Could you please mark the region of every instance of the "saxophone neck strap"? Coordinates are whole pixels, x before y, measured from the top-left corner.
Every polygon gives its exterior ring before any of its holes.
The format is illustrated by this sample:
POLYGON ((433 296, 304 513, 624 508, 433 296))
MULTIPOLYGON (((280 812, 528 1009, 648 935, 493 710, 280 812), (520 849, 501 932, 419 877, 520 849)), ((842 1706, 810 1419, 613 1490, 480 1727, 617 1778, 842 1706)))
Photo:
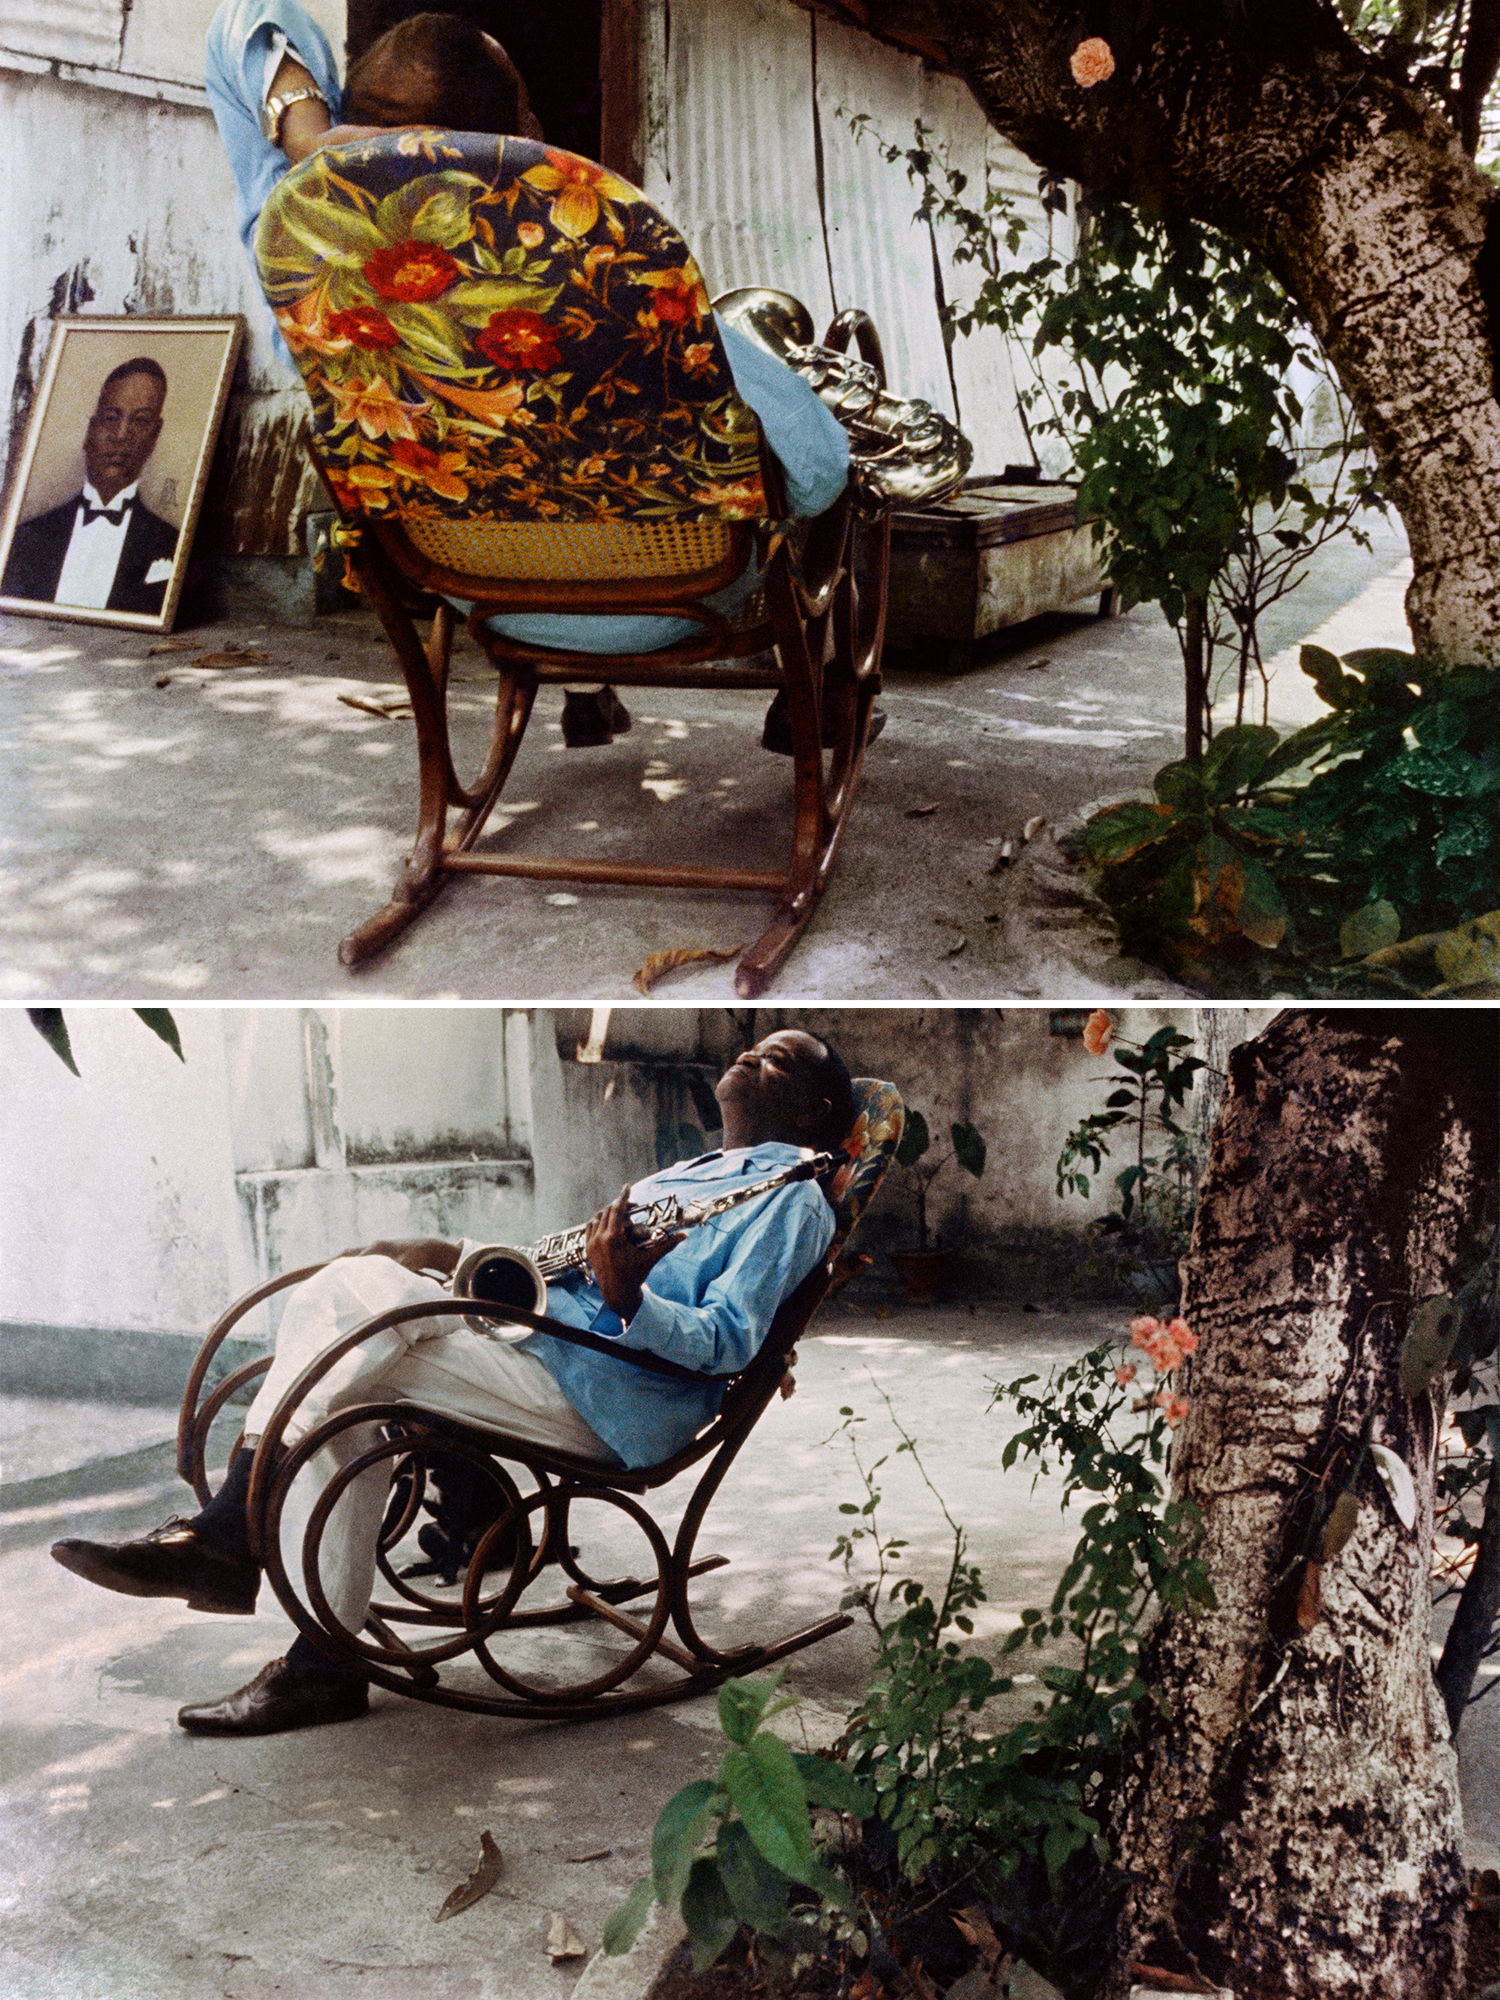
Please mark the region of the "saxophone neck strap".
POLYGON ((465 1317, 471 1318, 493 1318, 499 1325, 524 1325, 533 1331, 549 1335, 570 1345, 579 1346, 661 1377, 698 1386, 735 1381, 742 1371, 715 1375, 688 1368, 653 1353, 626 1347, 619 1342, 544 1315, 512 1306, 486 1307, 483 1303, 464 1300, 465 1317))

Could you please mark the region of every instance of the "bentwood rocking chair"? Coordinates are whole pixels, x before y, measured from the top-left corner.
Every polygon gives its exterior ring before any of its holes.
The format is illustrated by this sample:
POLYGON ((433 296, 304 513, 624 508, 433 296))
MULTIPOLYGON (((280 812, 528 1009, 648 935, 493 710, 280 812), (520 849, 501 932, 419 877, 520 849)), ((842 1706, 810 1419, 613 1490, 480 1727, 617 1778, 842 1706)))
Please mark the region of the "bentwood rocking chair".
MULTIPOLYGON (((340 960, 355 967, 388 945, 456 874, 770 894, 775 913, 737 965, 736 990, 751 998, 769 986, 825 888, 858 782, 880 672, 890 525, 858 514, 847 491, 828 512, 795 531, 755 416, 738 395, 700 274, 682 238, 636 189, 592 163, 530 141, 467 134, 393 135, 319 152, 280 182, 265 208, 256 248, 263 284, 311 396, 310 452, 341 516, 333 535, 390 637, 409 687, 419 745, 420 799, 416 841, 389 903, 342 941, 340 960), (478 841, 518 753, 539 685, 589 682, 668 688, 784 690, 793 756, 787 863, 775 869, 525 853, 478 841), (579 653, 502 637, 490 621, 520 612, 663 613, 691 621, 692 635, 649 653, 579 653), (490 746, 477 776, 460 778, 450 739, 446 696, 457 601, 500 675, 490 746), (759 561, 759 587, 737 613, 704 601, 748 576, 759 561), (414 590, 440 598, 425 645, 409 608, 414 590)), ((878 363, 879 341, 864 314, 843 313, 827 338, 878 363)))
MULTIPOLYGON (((451 1301, 409 1306, 379 1315, 343 1338, 293 1384, 264 1432, 253 1464, 248 1502, 252 1540, 284 1610, 323 1652, 394 1692, 437 1704, 495 1715, 570 1718, 640 1709, 702 1693, 728 1677, 757 1669, 848 1626, 838 1613, 776 1640, 719 1648, 699 1631, 691 1599, 692 1582, 728 1559, 694 1552, 709 1504, 782 1381, 793 1348, 833 1283, 838 1259, 897 1147, 905 1117, 891 1085, 863 1078, 855 1084, 856 1121, 846 1145, 851 1161, 835 1181, 836 1234, 822 1261, 783 1303, 757 1356, 727 1385, 721 1410, 688 1447, 659 1465, 629 1470, 585 1460, 405 1403, 362 1404, 339 1411, 278 1459, 279 1439, 302 1397, 350 1349, 401 1323, 453 1314, 451 1301), (394 1595, 373 1605, 362 1634, 339 1623, 319 1577, 321 1539, 330 1511, 353 1478, 381 1461, 392 1468, 392 1495, 382 1530, 377 1582, 394 1595), (454 1589, 396 1565, 437 1479, 447 1478, 457 1458, 487 1495, 486 1524, 454 1589), (292 1483, 307 1459, 344 1429, 378 1425, 379 1441, 352 1458, 325 1490, 305 1531, 299 1594, 282 1561, 279 1520, 292 1483), (632 1523, 649 1555, 640 1575, 595 1576, 580 1517, 599 1507, 614 1510, 616 1528, 632 1523), (601 1663, 598 1646, 585 1647, 584 1672, 537 1667, 526 1641, 539 1627, 578 1626, 618 1649, 601 1663), (702 1468, 670 1543, 643 1501, 693 1467, 702 1468)), ((178 1469, 206 1504, 210 1490, 204 1462, 211 1429, 228 1401, 269 1366, 268 1358, 247 1363, 205 1393, 214 1354, 251 1307, 321 1268, 315 1265, 264 1284, 231 1307, 206 1337, 185 1390, 178 1439, 178 1469)), ((493 1315, 590 1346, 595 1338, 552 1319, 504 1307, 493 1315)), ((682 1373, 659 1358, 604 1343, 600 1363, 682 1373)))

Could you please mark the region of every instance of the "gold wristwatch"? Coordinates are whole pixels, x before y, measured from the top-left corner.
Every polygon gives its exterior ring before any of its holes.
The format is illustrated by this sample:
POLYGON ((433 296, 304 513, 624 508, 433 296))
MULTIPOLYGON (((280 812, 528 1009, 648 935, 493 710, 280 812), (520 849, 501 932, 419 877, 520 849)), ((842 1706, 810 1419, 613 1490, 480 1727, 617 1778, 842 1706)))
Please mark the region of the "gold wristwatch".
POLYGON ((331 114, 331 108, 324 93, 313 85, 294 88, 267 98, 261 110, 261 127, 263 136, 273 144, 278 144, 281 122, 288 108, 299 101, 316 100, 331 114))

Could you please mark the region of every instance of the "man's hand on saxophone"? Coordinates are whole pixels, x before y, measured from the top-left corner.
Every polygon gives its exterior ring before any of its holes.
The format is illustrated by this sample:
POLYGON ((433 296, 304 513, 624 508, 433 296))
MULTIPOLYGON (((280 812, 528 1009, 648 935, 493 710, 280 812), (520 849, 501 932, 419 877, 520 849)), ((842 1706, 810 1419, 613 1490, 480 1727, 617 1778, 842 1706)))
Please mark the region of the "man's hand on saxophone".
POLYGON ((586 1246, 589 1265, 604 1300, 627 1326, 641 1307, 644 1281, 656 1264, 685 1239, 682 1231, 646 1245, 637 1241, 630 1224, 632 1188, 627 1184, 615 1201, 598 1211, 586 1226, 586 1246))

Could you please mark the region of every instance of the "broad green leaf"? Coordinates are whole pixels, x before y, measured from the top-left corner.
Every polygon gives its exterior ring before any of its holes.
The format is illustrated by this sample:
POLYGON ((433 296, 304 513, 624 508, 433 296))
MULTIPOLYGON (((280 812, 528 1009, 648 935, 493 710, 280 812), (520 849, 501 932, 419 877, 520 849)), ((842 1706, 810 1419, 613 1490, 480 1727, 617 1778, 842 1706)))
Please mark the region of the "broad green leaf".
POLYGON ((873 1789, 866 1781, 856 1778, 845 1765, 814 1755, 793 1753, 793 1761, 801 1777, 808 1804, 865 1818, 875 1810, 875 1796, 873 1789))
POLYGON ((950 1128, 955 1157, 962 1168, 977 1179, 983 1175, 987 1158, 986 1142, 972 1124, 954 1122, 950 1128))
POLYGON ((741 1820, 732 1820, 720 1827, 715 1853, 723 1887, 739 1919, 757 1931, 775 1935, 786 1921, 788 1892, 792 1881, 762 1857, 741 1820))
POLYGON ((733 1743, 747 1744, 759 1726, 767 1704, 775 1693, 779 1682, 779 1676, 771 1680, 731 1680, 721 1687, 718 1697, 719 1724, 725 1734, 733 1743))
POLYGON ((1201 767, 1185 760, 1179 760, 1162 767, 1155 775, 1152 785, 1158 800, 1183 812, 1203 811, 1208 801, 1201 767))
POLYGON ((1410 718, 1409 726, 1424 750, 1436 753, 1455 749, 1463 744, 1469 725, 1468 712, 1463 702, 1450 698, 1444 698, 1417 708, 1410 718))
POLYGON ((75 1077, 80 1075, 72 1050, 63 1012, 60 1008, 27 1008, 27 1013, 32 1025, 75 1077))
POLYGON ((929 1130, 923 1114, 908 1107, 901 1140, 895 1152, 896 1164, 910 1167, 928 1151, 930 1144, 929 1130))
POLYGON ((1343 656, 1345 666, 1355 669, 1370 682, 1395 680, 1404 683, 1416 678, 1420 664, 1416 655, 1395 649, 1377 647, 1358 649, 1343 656))
POLYGON ((1494 1426, 1500 1421, 1500 1405, 1489 1404, 1455 1412, 1453 1420, 1470 1448, 1475 1448, 1486 1435, 1492 1435, 1494 1426))
POLYGON ((711 1815, 715 1786, 710 1780, 698 1780, 681 1789, 664 1807, 656 1823, 652 1843, 653 1886, 656 1897, 665 1907, 674 1904, 682 1895, 692 1861, 705 1836, 711 1815))
POLYGON ((1403 1392, 1411 1398, 1424 1393, 1446 1364, 1456 1342, 1460 1326, 1460 1315, 1452 1300, 1443 1294, 1427 1298, 1416 1310, 1402 1346, 1400 1360, 1400 1382, 1403 1392))
POLYGON ((655 1900, 651 1879, 642 1879, 633 1888, 623 1903, 614 1911, 606 1922, 602 1937, 602 1947, 606 1955, 621 1956, 631 1948, 655 1900))
POLYGON ((721 1776, 734 1806, 766 1861, 795 1880, 808 1883, 814 1863, 806 1791, 789 1749, 778 1738, 762 1732, 743 1748, 731 1748, 724 1756, 721 1776))
POLYGON ((681 1912, 691 1940, 693 1970, 706 1971, 728 1948, 738 1934, 739 1920, 725 1891, 716 1861, 706 1857, 695 1862, 681 1898, 681 1912))
POLYGON ((1490 789, 1490 774, 1478 758, 1463 750, 1452 750, 1437 754, 1421 750, 1409 750, 1390 767, 1391 778, 1397 783, 1427 796, 1448 798, 1479 797, 1490 789))
POLYGON ((1273 878, 1258 862, 1247 860, 1243 862, 1243 885, 1236 914, 1240 931, 1262 950, 1275 950, 1282 942, 1287 926, 1287 912, 1273 878))
POLYGON ((1203 760, 1202 772, 1205 789, 1214 803, 1228 800, 1249 786, 1279 743, 1279 734, 1271 728, 1254 725, 1240 725, 1223 731, 1215 737, 1203 760))
POLYGON ((1496 815, 1487 806, 1455 810, 1447 816, 1434 848, 1434 860, 1440 866, 1451 861, 1473 859, 1485 853, 1494 842, 1497 830, 1496 815))
POLYGON ((361 265, 388 241, 370 217, 353 206, 346 194, 330 191, 325 174, 315 172, 285 178, 267 201, 257 238, 257 257, 278 267, 299 267, 318 277, 330 270, 361 265))
POLYGON ((171 1049, 181 1060, 185 1060, 176 1023, 169 1009, 161 1008, 138 1008, 133 1010, 139 1019, 171 1049))
POLYGON ((1177 830, 1175 814, 1171 805, 1130 802, 1104 809, 1090 818, 1083 830, 1087 859, 1100 864, 1120 863, 1177 830))
POLYGON ((1392 904, 1382 899, 1367 903, 1345 920, 1340 929, 1339 936, 1341 955, 1346 959, 1362 958, 1377 950, 1385 949, 1399 940, 1401 929, 1400 915, 1392 904))

